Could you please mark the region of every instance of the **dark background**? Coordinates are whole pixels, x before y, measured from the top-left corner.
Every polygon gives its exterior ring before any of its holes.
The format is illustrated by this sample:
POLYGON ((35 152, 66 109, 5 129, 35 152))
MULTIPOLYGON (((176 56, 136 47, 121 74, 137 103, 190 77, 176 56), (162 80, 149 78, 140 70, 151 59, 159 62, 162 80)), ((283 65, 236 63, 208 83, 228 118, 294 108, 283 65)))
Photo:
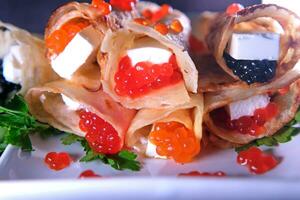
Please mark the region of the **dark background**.
MULTIPOLYGON (((26 29, 32 32, 43 33, 45 24, 47 23, 47 21, 53 10, 63 4, 71 0, 0 0, 0 20, 2 21, 11 23, 15 25, 26 29)), ((230 4, 234 2, 238 2, 246 6, 249 5, 258 3, 262 2, 259 0, 153 0, 159 3, 167 3, 185 12, 191 13, 195 13, 200 12, 204 10, 219 11, 223 10, 230 4)), ((83 2, 89 2, 92 0, 77 0, 83 2)))

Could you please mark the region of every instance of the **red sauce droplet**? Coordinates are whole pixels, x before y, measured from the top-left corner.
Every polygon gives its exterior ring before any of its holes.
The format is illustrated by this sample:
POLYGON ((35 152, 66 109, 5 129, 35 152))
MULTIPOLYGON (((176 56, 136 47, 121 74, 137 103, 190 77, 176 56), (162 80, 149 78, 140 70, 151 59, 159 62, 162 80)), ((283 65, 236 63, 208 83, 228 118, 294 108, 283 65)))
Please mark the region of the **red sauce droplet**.
POLYGON ((159 23, 155 25, 154 28, 155 30, 159 32, 163 35, 169 34, 168 33, 169 31, 168 26, 163 23, 159 23))
POLYGON ((156 145, 156 151, 158 155, 163 156, 174 159, 177 163, 184 163, 191 162, 194 157, 200 152, 200 143, 193 132, 185 127, 183 124, 176 122, 170 122, 166 123, 159 123, 155 124, 154 130, 149 135, 149 139, 152 144, 156 145))
POLYGON ((208 177, 222 177, 226 176, 226 173, 225 173, 221 171, 216 172, 212 173, 204 172, 194 171, 192 171, 188 173, 181 173, 177 176, 197 177, 201 176, 208 177))
POLYGON ((87 171, 83 171, 80 175, 79 178, 100 178, 101 176, 95 173, 93 172, 95 171, 89 170, 85 170, 87 171))
POLYGON ((170 29, 174 32, 177 33, 177 34, 182 32, 183 31, 183 27, 180 21, 176 19, 172 21, 170 25, 170 29))
POLYGON ((44 161, 48 166, 51 169, 58 171, 63 169, 67 167, 71 164, 72 160, 72 159, 68 153, 64 152, 57 153, 55 152, 49 152, 45 157, 44 161))
POLYGON ((98 153, 109 154, 115 154, 119 152, 121 150, 122 146, 121 138, 119 136, 117 132, 112 126, 112 125, 105 121, 95 114, 84 110, 80 110, 79 115, 80 119, 79 126, 81 130, 87 133, 85 137, 88 142, 90 147, 96 152, 98 153))
POLYGON ((161 5, 160 9, 157 11, 153 13, 152 12, 152 16, 151 21, 154 23, 158 22, 165 18, 171 11, 172 8, 168 5, 166 4, 162 4, 164 5, 161 5))
POLYGON ((46 39, 45 42, 49 52, 50 56, 60 54, 71 40, 75 37, 75 35, 85 28, 90 25, 89 21, 81 18, 77 18, 69 21, 63 25, 60 29, 56 30, 49 35, 46 39))
POLYGON ((236 3, 235 3, 231 4, 231 5, 227 7, 226 12, 228 15, 233 15, 240 11, 241 10, 245 9, 244 8, 244 6, 240 4, 236 3))
POLYGON ((120 59, 118 71, 115 75, 115 83, 116 81, 115 91, 118 95, 123 96, 128 96, 132 98, 136 98, 143 95, 147 94, 154 90, 162 88, 169 85, 177 83, 182 80, 182 75, 178 67, 175 55, 173 54, 170 58, 168 63, 157 64, 153 64, 150 62, 140 62, 133 66, 131 60, 127 55, 120 59))
POLYGON ((92 0, 92 4, 91 2, 92 7, 93 7, 98 9, 100 14, 104 16, 110 14, 112 9, 110 4, 107 3, 103 0, 92 0))
POLYGON ((239 132, 241 134, 246 134, 254 136, 258 136, 266 132, 266 128, 264 127, 265 123, 278 115, 279 111, 278 107, 275 103, 271 102, 264 108, 256 109, 253 116, 243 116, 238 119, 234 120, 231 121, 229 115, 224 108, 220 108, 215 110, 211 112, 211 116, 216 125, 222 128, 230 130, 235 130, 239 132))
POLYGON ((237 159, 238 164, 242 165, 243 166, 247 166, 250 172, 256 174, 263 174, 271 170, 277 166, 278 164, 278 162, 274 156, 265 153, 258 148, 256 147, 250 147, 248 150, 242 151, 238 154, 237 159))
POLYGON ((113 7, 123 11, 130 11, 134 8, 135 4, 139 1, 137 0, 110 0, 110 3, 113 7))

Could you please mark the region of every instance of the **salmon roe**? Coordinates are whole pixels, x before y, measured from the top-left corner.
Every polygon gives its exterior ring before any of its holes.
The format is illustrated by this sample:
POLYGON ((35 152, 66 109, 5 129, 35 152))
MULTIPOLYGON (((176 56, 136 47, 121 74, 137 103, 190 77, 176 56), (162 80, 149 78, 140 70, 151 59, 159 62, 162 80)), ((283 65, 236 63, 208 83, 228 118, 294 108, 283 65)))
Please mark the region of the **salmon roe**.
POLYGON ((166 123, 158 123, 154 125, 154 130, 150 133, 149 137, 149 141, 156 146, 156 151, 158 155, 163 156, 174 159, 177 163, 184 163, 191 162, 194 157, 200 152, 200 141, 196 137, 192 131, 186 128, 183 124, 176 122, 168 122, 166 123))
POLYGON ((182 32, 183 31, 183 27, 180 21, 176 19, 172 21, 170 25, 170 29, 174 32, 177 33, 177 34, 182 32))
POLYGON ((117 132, 112 126, 112 125, 105 121, 95 114, 91 112, 85 110, 81 110, 79 112, 78 111, 80 119, 79 124, 80 129, 84 132, 86 132, 86 136, 85 137, 90 146, 94 151, 98 153, 109 154, 115 154, 119 152, 121 150, 122 146, 121 138, 119 136, 117 132))
POLYGON ((254 136, 258 136, 266 132, 266 128, 264 127, 265 123, 278 115, 279 111, 278 107, 275 103, 271 102, 264 108, 256 109, 253 116, 243 116, 236 120, 230 120, 230 116, 229 115, 224 108, 217 109, 211 112, 211 116, 214 121, 216 124, 218 126, 225 129, 238 131, 241 134, 246 134, 254 136))
POLYGON ((141 18, 135 18, 134 21, 136 23, 146 26, 150 25, 150 23, 147 19, 141 18))
POLYGON ((243 151, 242 151, 238 154, 237 159, 238 164, 242 165, 243 166, 247 166, 250 171, 251 172, 255 174, 263 174, 271 170, 277 166, 279 162, 276 159, 273 155, 267 154, 260 150, 260 149, 256 147, 252 147, 247 150, 243 151))
POLYGON ((64 152, 56 153, 58 152, 50 152, 45 156, 44 161, 50 169, 52 169, 58 171, 63 169, 67 167, 71 164, 72 160, 72 159, 68 153, 64 152))
POLYGON ((110 3, 113 7, 123 11, 130 11, 134 8, 135 4, 139 1, 137 0, 110 0, 110 3))
POLYGON ((75 37, 75 35, 85 28, 90 25, 89 21, 85 19, 80 18, 76 18, 71 20, 66 23, 60 28, 51 33, 45 40, 46 46, 48 49, 50 55, 57 55, 61 53, 65 48, 70 41, 75 37))
POLYGON ((92 7, 96 8, 98 9, 100 14, 104 16, 105 15, 106 15, 110 14, 112 9, 110 4, 107 3, 103 0, 92 0, 92 4, 91 2, 92 7))
POLYGON ((194 53, 199 53, 199 54, 203 53, 207 51, 207 49, 204 43, 199 40, 192 35, 190 35, 189 39, 189 43, 190 51, 194 53))
POLYGON ((159 23, 155 25, 154 28, 155 30, 159 32, 163 35, 169 34, 168 33, 169 31, 168 26, 163 23, 159 23))
POLYGON ((87 171, 83 171, 79 176, 79 178, 99 178, 102 177, 94 172, 95 171, 89 170, 85 170, 87 171))
POLYGON ((226 13, 229 15, 233 15, 240 11, 241 10, 245 9, 244 8, 244 6, 238 3, 234 3, 230 5, 229 5, 226 10, 226 13))
POLYGON ((192 172, 185 173, 181 173, 177 176, 192 177, 197 177, 201 176, 208 177, 222 177, 226 176, 226 173, 222 172, 224 171, 219 171, 212 173, 207 172, 191 171, 192 172))
POLYGON ((170 8, 172 7, 166 4, 162 4, 164 5, 161 5, 160 9, 155 12, 152 13, 151 17, 151 21, 154 23, 156 23, 160 21, 166 17, 166 16, 170 14, 172 8, 170 8))
POLYGON ((182 75, 178 66, 174 53, 170 58, 168 63, 157 64, 153 64, 150 62, 140 62, 133 66, 131 60, 129 56, 125 56, 120 60, 118 70, 114 77, 116 82, 115 91, 118 95, 123 96, 128 96, 132 98, 136 98, 142 95, 147 94, 154 90, 162 88, 166 86, 171 85, 177 83, 182 80, 182 75))
POLYGON ((153 15, 153 13, 150 9, 146 9, 142 11, 142 16, 147 19, 151 20, 153 15))

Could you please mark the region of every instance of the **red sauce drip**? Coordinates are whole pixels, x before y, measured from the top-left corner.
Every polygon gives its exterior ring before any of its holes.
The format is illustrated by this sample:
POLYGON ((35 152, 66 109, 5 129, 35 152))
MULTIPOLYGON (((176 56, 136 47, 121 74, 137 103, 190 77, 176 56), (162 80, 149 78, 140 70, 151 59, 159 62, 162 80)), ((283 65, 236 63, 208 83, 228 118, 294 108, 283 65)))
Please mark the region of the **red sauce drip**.
POLYGON ((235 14, 241 10, 245 9, 244 8, 244 6, 240 4, 236 3, 232 3, 234 4, 229 5, 226 10, 226 13, 229 15, 233 15, 235 14))
POLYGON ((98 153, 109 154, 115 154, 119 152, 121 150, 122 146, 121 138, 119 136, 117 132, 112 126, 112 125, 105 121, 95 114, 84 110, 80 110, 79 115, 80 119, 79 126, 81 130, 87 133, 85 137, 88 142, 90 147, 96 152, 98 153))
POLYGON ((45 42, 49 52, 50 56, 59 54, 64 50, 67 45, 75 36, 78 33, 85 28, 90 25, 89 21, 85 19, 79 18, 78 18, 70 20, 61 27, 53 32, 46 38, 45 42))
POLYGON ((132 98, 136 98, 143 95, 147 94, 154 90, 162 88, 169 85, 177 83, 182 80, 182 75, 178 66, 174 53, 170 58, 168 63, 157 64, 153 64, 150 62, 140 62, 133 66, 131 60, 127 55, 120 59, 118 71, 115 75, 115 83, 116 81, 115 91, 118 95, 123 96, 128 96, 132 98))
POLYGON ((176 122, 170 122, 166 123, 159 123, 155 124, 154 130, 149 134, 149 138, 150 142, 156 145, 156 151, 158 155, 163 156, 174 159, 177 163, 184 163, 191 162, 194 157, 200 152, 200 143, 193 132, 185 127, 183 124, 176 122))
POLYGON ((250 172, 256 174, 263 174, 271 170, 277 166, 278 164, 278 162, 274 156, 265 153, 258 148, 256 147, 252 147, 247 150, 243 151, 240 152, 237 157, 237 161, 240 165, 245 166, 247 166, 250 172))
POLYGON ((100 178, 101 176, 95 173, 93 172, 95 171, 89 170, 85 170, 87 171, 83 171, 80 175, 79 178, 100 178))
POLYGON ((212 173, 206 172, 192 171, 188 173, 181 173, 177 176, 197 177, 201 176, 208 177, 222 177, 226 176, 226 173, 225 173, 221 171, 216 172, 212 173))
POLYGON ((216 125, 222 128, 230 130, 235 130, 239 132, 241 134, 248 134, 254 136, 258 136, 264 133, 266 130, 264 126, 266 122, 277 116, 279 112, 278 107, 276 104, 271 102, 264 108, 256 109, 253 116, 243 116, 236 120, 230 120, 230 116, 229 115, 224 108, 217 109, 212 112, 211 111, 211 116, 214 121, 216 125))
POLYGON ((50 169, 52 169, 58 171, 63 169, 67 167, 71 164, 72 160, 72 159, 68 153, 64 152, 56 153, 58 152, 50 152, 45 156, 44 161, 50 169))
POLYGON ((139 1, 137 0, 110 0, 110 3, 113 7, 123 11, 130 11, 134 8, 135 4, 139 1))

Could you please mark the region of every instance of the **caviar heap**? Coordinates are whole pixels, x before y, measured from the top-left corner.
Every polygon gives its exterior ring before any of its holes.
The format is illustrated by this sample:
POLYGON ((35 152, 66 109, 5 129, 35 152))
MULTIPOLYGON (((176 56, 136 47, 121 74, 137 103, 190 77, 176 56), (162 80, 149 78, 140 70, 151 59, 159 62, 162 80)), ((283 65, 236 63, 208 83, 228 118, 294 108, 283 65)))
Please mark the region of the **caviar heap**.
POLYGON ((211 112, 211 116, 214 122, 220 127, 229 130, 236 131, 241 134, 246 134, 254 136, 258 136, 264 133, 265 133, 266 129, 264 126, 266 122, 268 122, 279 114, 279 110, 277 105, 275 103, 271 102, 264 108, 260 108, 255 110, 253 116, 243 116, 238 119, 234 120, 230 120, 230 117, 227 111, 223 108, 217 109, 211 112))
POLYGON ((86 132, 86 136, 85 137, 88 142, 90 147, 96 152, 98 153, 109 154, 115 154, 119 152, 121 150, 122 146, 122 142, 117 132, 112 126, 112 125, 105 121, 95 114, 91 112, 85 110, 81 110, 77 113, 79 113, 80 120, 79 125, 80 129, 84 132, 86 132))
POLYGON ((200 142, 192 131, 186 128, 183 124, 176 122, 169 122, 165 123, 159 123, 155 124, 153 130, 149 136, 149 141, 156 146, 156 151, 158 155, 163 156, 174 159, 177 163, 184 163, 191 162, 194 157, 199 153, 200 149, 200 142))
POLYGON ((166 86, 174 84, 180 82, 182 79, 182 75, 178 67, 175 55, 173 54, 170 58, 168 63, 156 64, 149 62, 140 62, 133 66, 131 60, 129 56, 125 56, 120 60, 119 64, 118 71, 115 75, 115 83, 116 81, 115 91, 118 95, 123 96, 128 96, 134 98, 147 94, 154 90, 162 88, 166 86))
POLYGON ((48 166, 51 169, 58 171, 63 169, 67 167, 71 164, 72 160, 69 154, 65 152, 55 153, 57 152, 49 152, 45 157, 44 161, 48 166))
POLYGON ((69 21, 63 25, 60 29, 56 30, 47 37, 45 43, 46 41, 46 46, 48 49, 50 56, 54 55, 55 56, 59 54, 64 50, 67 45, 75 36, 78 33, 85 28, 90 25, 89 21, 81 18, 76 18, 69 21))
POLYGON ((240 165, 247 166, 250 171, 251 172, 255 174, 263 174, 271 170, 277 166, 278 164, 278 162, 274 156, 267 154, 261 151, 259 148, 255 147, 252 147, 247 150, 243 151, 242 151, 238 154, 237 161, 240 165))

